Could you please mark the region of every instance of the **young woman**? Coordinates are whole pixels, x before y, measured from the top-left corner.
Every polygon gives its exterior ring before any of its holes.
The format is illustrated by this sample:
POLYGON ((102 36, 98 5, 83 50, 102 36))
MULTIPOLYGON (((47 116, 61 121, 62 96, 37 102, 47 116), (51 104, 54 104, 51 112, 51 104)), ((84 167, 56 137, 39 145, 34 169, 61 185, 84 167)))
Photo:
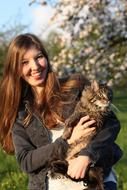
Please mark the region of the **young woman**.
MULTIPOLYGON (((46 50, 39 39, 34 34, 22 34, 13 39, 9 46, 2 80, 0 88, 0 98, 1 102, 0 113, 0 138, 1 144, 4 150, 9 153, 15 153, 18 162, 22 170, 29 174, 29 190, 64 190, 65 188, 69 188, 69 190, 74 190, 83 189, 83 182, 71 182, 67 178, 63 184, 61 180, 57 179, 57 183, 54 183, 53 180, 49 179, 47 175, 47 165, 52 155, 55 154, 59 157, 61 151, 67 151, 69 144, 84 135, 88 135, 92 132, 94 132, 94 128, 88 128, 97 121, 91 120, 90 121, 89 116, 82 117, 77 125, 76 125, 70 138, 67 142, 60 137, 62 133, 63 129, 57 127, 59 122, 64 122, 67 117, 71 114, 81 94, 83 87, 88 81, 84 78, 78 75, 75 75, 65 79, 58 79, 52 70, 46 50), (58 188, 53 184, 58 185, 58 188)), ((70 160, 67 174, 73 178, 78 179, 83 178, 87 169, 91 164, 104 166, 104 182, 106 190, 113 189, 111 190, 116 190, 116 180, 114 174, 111 169, 112 165, 120 159, 121 155, 121 150, 114 142, 119 132, 120 128, 119 122, 113 113, 111 113, 110 119, 106 120, 104 129, 93 139, 89 146, 81 151, 77 158, 70 160), (107 159, 109 154, 109 146, 113 148, 113 160, 107 159)))

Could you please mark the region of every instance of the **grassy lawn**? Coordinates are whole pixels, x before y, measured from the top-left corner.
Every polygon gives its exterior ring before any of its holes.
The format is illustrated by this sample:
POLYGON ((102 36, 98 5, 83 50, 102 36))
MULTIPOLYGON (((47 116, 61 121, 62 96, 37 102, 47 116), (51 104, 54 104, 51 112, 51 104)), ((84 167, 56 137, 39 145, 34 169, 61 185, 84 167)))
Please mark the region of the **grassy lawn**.
POLYGON ((27 182, 27 178, 25 174, 24 174, 20 171, 15 158, 14 156, 10 156, 5 153, 2 150, 0 153, 0 190, 27 190, 26 186, 27 182))
MULTIPOLYGON (((124 91, 124 95, 117 92, 115 96, 114 103, 117 107, 119 110, 119 112, 117 112, 117 115, 121 123, 121 130, 118 137, 117 142, 124 151, 124 154, 122 158, 117 164, 115 167, 118 179, 118 190, 127 190, 127 126, 126 128, 127 122, 127 92, 125 93, 124 91)), ((19 169, 14 156, 9 156, 5 154, 5 153, 1 151, 0 154, 0 190, 27 190, 27 179, 26 175, 22 173, 19 169)))
POLYGON ((127 190, 127 91, 125 91, 124 94, 119 92, 117 93, 115 98, 114 103, 117 107, 120 110, 117 113, 117 115, 121 123, 121 130, 118 137, 117 142, 120 146, 124 153, 122 158, 115 167, 117 174, 119 187, 118 190, 127 190))

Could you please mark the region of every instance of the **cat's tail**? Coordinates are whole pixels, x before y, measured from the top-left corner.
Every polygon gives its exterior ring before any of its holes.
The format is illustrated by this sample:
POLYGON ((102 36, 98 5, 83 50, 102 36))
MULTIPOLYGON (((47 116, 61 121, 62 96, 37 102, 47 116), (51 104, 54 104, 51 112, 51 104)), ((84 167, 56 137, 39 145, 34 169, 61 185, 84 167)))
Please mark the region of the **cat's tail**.
POLYGON ((103 172, 102 168, 96 167, 90 167, 86 174, 85 178, 84 183, 87 183, 88 190, 93 189, 100 190, 104 190, 103 181, 103 172))

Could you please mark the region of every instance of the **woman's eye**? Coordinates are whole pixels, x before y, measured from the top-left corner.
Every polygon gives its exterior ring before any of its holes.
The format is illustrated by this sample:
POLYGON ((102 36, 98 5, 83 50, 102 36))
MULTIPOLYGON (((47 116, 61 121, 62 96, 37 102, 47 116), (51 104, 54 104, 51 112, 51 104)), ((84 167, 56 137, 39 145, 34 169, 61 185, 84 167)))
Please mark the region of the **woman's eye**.
POLYGON ((26 65, 30 62, 26 61, 22 61, 23 66, 24 65, 26 65))
POLYGON ((39 56, 38 54, 37 59, 40 59, 44 57, 42 54, 40 55, 39 56))

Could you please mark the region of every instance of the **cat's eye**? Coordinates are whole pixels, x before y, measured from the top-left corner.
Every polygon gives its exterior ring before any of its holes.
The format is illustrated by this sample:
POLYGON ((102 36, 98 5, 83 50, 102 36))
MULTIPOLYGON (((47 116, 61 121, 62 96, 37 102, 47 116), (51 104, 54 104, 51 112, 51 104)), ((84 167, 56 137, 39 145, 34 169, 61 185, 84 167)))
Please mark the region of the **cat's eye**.
POLYGON ((98 94, 97 96, 96 94, 96 99, 99 100, 103 98, 103 95, 102 94, 98 94))
POLYGON ((102 92, 98 95, 100 98, 101 99, 107 99, 107 96, 105 91, 100 91, 102 92))
POLYGON ((92 103, 96 101, 96 97, 94 97, 90 99, 91 104, 92 103))

